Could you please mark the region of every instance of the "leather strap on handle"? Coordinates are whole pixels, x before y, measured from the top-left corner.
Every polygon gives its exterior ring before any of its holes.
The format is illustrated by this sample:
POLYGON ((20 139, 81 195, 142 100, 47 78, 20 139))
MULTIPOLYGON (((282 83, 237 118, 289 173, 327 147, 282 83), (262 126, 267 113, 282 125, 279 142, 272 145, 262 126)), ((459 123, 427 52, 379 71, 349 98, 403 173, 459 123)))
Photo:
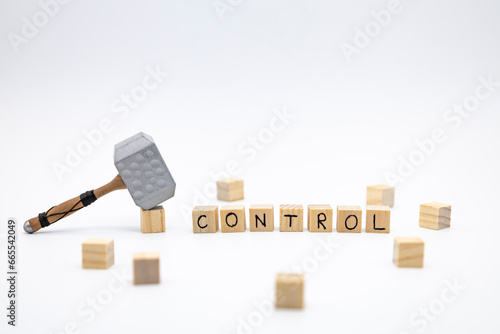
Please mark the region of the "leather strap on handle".
POLYGON ((113 191, 121 189, 127 189, 120 175, 117 175, 111 182, 95 190, 88 191, 75 198, 71 199, 52 208, 27 221, 25 224, 24 228, 26 232, 31 233, 35 232, 56 222, 91 204, 99 198, 113 191))

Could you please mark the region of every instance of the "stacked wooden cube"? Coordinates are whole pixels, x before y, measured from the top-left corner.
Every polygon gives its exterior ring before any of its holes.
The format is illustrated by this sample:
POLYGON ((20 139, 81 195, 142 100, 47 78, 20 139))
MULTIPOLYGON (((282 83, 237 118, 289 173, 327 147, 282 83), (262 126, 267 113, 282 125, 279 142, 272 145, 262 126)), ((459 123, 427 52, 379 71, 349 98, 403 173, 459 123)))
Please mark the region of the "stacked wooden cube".
POLYGON ((92 238, 85 241, 82 245, 82 268, 87 269, 106 269, 110 267, 114 264, 114 243, 113 239, 92 238))

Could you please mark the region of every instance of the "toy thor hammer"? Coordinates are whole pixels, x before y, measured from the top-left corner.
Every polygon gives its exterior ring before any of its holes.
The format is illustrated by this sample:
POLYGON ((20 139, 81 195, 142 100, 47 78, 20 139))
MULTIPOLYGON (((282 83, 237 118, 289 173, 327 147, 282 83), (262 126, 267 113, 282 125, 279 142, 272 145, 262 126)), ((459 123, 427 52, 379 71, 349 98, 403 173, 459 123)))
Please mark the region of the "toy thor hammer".
POLYGON ((114 162, 119 174, 109 183, 99 188, 84 193, 52 208, 25 222, 24 229, 27 233, 33 233, 58 221, 91 204, 99 198, 113 191, 121 189, 128 189, 136 205, 145 210, 152 208, 174 196, 176 184, 170 173, 153 140, 149 135, 141 132, 115 145, 114 162))

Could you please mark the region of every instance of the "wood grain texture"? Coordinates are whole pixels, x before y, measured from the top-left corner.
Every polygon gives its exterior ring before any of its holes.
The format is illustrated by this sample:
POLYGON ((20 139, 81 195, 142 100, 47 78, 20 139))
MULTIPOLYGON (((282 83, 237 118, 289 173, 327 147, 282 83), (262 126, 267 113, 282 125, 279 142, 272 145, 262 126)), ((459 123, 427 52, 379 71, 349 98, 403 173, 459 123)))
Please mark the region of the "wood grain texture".
POLYGON ((246 222, 245 205, 229 205, 227 206, 222 206, 220 210, 221 228, 221 232, 225 233, 232 232, 244 232, 246 229, 246 222))
POLYGON ((218 231, 219 227, 219 215, 218 206, 197 206, 192 210, 193 228, 193 233, 214 233, 218 231))
POLYGON ((451 227, 451 205, 441 203, 437 202, 429 202, 431 203, 422 204, 420 205, 419 226, 425 228, 436 230, 439 230, 451 227))
POLYGON ((395 192, 395 187, 386 185, 375 185, 367 187, 367 198, 366 205, 372 205, 387 206, 392 207, 394 206, 395 192))
POLYGON ((304 274, 291 274, 279 273, 276 278, 276 308, 297 309, 302 309, 304 306, 304 274))
POLYGON ((114 240, 107 238, 91 238, 82 243, 82 268, 87 269, 106 269, 110 267, 114 264, 114 240))
POLYGON ((301 205, 288 204, 280 205, 280 232, 303 232, 303 206, 301 205))
POLYGON ((254 204, 249 207, 249 217, 250 231, 254 232, 259 231, 274 231, 274 205, 270 204, 254 204))
POLYGON ((217 181, 217 196, 218 200, 224 201, 228 201, 230 202, 244 199, 244 181, 240 179, 234 179, 230 178, 226 179, 217 181))
POLYGON ((140 209, 141 213, 141 229, 142 233, 161 233, 166 231, 165 218, 165 212, 163 206, 157 206, 149 210, 140 209))
POLYGON ((133 256, 134 285, 153 284, 160 284, 160 252, 148 252, 146 253, 135 253, 133 256))
MULTIPOLYGON (((73 208, 74 210, 83 208, 83 206, 80 202, 80 195, 58 205, 51 209, 49 215, 48 220, 51 225, 53 223, 64 215, 64 213, 69 211, 73 208)), ((123 189, 127 189, 121 178, 118 174, 114 179, 107 184, 99 188, 94 190, 94 194, 97 199, 113 191, 123 189)), ((34 233, 42 228, 39 219, 37 215, 35 218, 29 219, 29 223, 34 233)), ((65 218, 76 212, 74 211, 69 213, 63 218, 65 218)))
POLYGON ((421 238, 413 237, 396 237, 394 240, 394 250, 393 261, 398 267, 415 268, 422 268, 424 261, 424 243, 421 238))
POLYGON ((366 209, 366 224, 365 231, 368 233, 390 233, 390 220, 391 212, 390 207, 386 206, 376 206, 368 205, 366 209))
POLYGON ((337 206, 337 232, 344 233, 361 233, 362 229, 362 210, 360 206, 337 206))
POLYGON ((307 225, 310 232, 333 232, 333 208, 329 205, 308 205, 308 220, 307 225))

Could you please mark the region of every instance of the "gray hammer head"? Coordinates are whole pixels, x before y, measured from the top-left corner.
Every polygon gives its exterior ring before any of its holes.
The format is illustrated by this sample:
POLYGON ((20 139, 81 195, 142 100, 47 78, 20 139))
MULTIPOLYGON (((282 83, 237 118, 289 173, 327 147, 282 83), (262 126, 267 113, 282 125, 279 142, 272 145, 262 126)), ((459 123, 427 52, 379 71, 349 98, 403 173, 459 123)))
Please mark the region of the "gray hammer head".
POLYGON ((115 145, 114 162, 117 169, 133 199, 136 204, 143 209, 148 210, 152 208, 174 196, 176 184, 170 173, 168 168, 160 154, 158 149, 151 136, 141 132, 115 145))

